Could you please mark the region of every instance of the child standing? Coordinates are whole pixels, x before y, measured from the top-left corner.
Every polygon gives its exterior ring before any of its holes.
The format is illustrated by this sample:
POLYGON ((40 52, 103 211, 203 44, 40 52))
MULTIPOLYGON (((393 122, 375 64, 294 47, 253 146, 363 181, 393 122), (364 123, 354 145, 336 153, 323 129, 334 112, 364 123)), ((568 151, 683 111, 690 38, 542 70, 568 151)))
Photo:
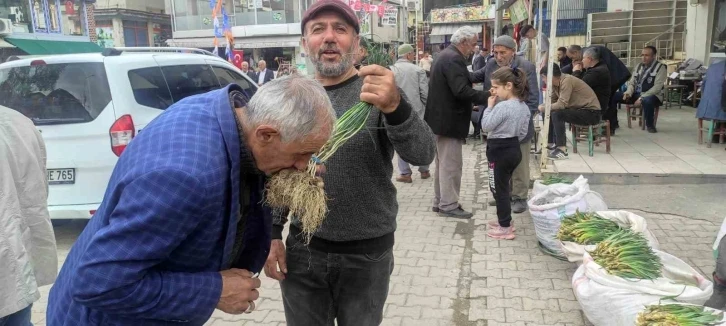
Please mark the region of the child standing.
POLYGON ((523 100, 527 98, 529 93, 526 74, 523 70, 516 67, 503 67, 491 74, 491 83, 492 87, 487 109, 483 113, 481 124, 481 132, 488 132, 486 155, 489 163, 489 185, 496 202, 498 220, 489 222, 490 229, 486 234, 493 238, 511 240, 515 238, 511 215, 511 189, 510 182, 513 172, 522 159, 519 142, 527 135, 530 112, 526 104, 523 100))

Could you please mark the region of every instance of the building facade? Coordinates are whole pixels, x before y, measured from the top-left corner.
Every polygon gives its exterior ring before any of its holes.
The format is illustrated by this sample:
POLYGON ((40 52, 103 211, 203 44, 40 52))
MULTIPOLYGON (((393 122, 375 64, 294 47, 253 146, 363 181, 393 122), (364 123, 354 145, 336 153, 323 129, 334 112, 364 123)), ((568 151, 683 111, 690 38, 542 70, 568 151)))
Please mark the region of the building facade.
POLYGON ((95 11, 97 42, 100 47, 133 47, 166 46, 167 40, 171 38, 171 17, 167 12, 164 0, 108 0, 97 4, 95 11))
MULTIPOLYGON (((300 26, 302 14, 316 0, 222 0, 224 9, 228 14, 228 23, 234 39, 234 49, 244 51, 244 60, 250 62, 253 66, 260 60, 265 60, 270 69, 276 70, 281 63, 288 63, 297 67, 298 71, 306 71, 310 65, 301 43, 302 32, 300 26)), ((212 18, 212 7, 209 0, 166 0, 166 10, 172 17, 172 39, 167 42, 170 46, 201 48, 212 51, 214 46, 214 22, 212 18)), ((364 10, 381 3, 378 1, 346 0, 346 2, 358 12, 361 25, 361 35, 372 39, 377 42, 398 43, 406 39, 406 25, 398 23, 405 14, 398 1, 387 1, 383 13, 364 10)), ((220 55, 224 55, 225 38, 218 38, 220 55)))
POLYGON ((0 0, 0 62, 4 61, 10 56, 96 52, 101 50, 95 45, 94 6, 95 0, 90 1, 56 0, 0 0))

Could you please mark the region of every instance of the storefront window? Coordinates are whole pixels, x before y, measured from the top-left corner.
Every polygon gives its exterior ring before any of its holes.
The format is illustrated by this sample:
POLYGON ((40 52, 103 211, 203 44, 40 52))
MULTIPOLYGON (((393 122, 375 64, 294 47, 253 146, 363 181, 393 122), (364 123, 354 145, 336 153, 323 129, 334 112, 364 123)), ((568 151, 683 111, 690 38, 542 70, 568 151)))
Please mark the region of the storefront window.
POLYGON ((163 24, 153 23, 153 40, 154 46, 165 46, 167 45, 166 41, 172 38, 171 26, 167 24, 163 24))
MULTIPOLYGON (((173 17, 175 24, 175 30, 179 31, 194 30, 206 30, 213 29, 212 11, 209 0, 174 0, 173 17)), ((223 0, 225 9, 228 14, 230 26, 235 26, 234 7, 234 0, 223 0)), ((221 25, 222 21, 221 12, 218 16, 221 25)))
POLYGON ((149 31, 147 22, 131 21, 123 20, 124 42, 126 47, 149 47, 149 31))
MULTIPOLYGON (((53 0, 47 0, 49 4, 50 14, 48 15, 51 32, 54 32, 56 17, 57 15, 53 13, 59 11, 55 8, 60 8, 60 15, 61 21, 60 25, 62 29, 62 34, 67 35, 73 35, 78 36, 87 35, 86 7, 84 2, 65 1, 61 7, 60 1, 54 1, 58 4, 53 4, 53 0)), ((31 0, 35 2, 40 0, 31 0)))
POLYGON ((712 44, 711 53, 723 53, 726 48, 726 0, 716 0, 715 4, 714 19, 712 37, 712 44))
POLYGON ((0 18, 6 18, 11 20, 12 24, 12 31, 15 33, 27 33, 32 32, 32 19, 31 12, 29 9, 29 2, 26 0, 0 0, 0 18))

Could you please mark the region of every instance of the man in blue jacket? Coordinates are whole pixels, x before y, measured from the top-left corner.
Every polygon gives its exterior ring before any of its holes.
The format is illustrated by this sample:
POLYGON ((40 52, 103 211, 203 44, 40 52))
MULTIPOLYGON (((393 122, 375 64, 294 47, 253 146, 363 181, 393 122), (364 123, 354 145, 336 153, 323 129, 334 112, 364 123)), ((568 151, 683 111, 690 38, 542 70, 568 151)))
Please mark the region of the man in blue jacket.
POLYGON ((260 88, 249 104, 243 90, 237 85, 184 99, 176 103, 148 125, 130 144, 120 158, 111 177, 103 202, 72 248, 50 294, 46 318, 49 325, 203 325, 215 309, 234 314, 252 312, 261 282, 253 275, 262 269, 270 248, 272 221, 269 209, 262 205, 266 176, 284 169, 305 169, 311 156, 329 139, 335 119, 331 104, 322 86, 316 81, 299 75, 273 81, 260 88))

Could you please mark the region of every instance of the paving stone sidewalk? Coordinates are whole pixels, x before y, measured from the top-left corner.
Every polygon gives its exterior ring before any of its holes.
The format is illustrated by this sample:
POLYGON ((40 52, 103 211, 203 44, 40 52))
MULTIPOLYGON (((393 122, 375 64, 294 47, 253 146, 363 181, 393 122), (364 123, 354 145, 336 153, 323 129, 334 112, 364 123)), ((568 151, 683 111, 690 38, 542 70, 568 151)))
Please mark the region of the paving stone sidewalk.
MULTIPOLYGON (((385 308, 383 325, 479 325, 483 326, 514 325, 554 325, 565 326, 588 325, 573 294, 570 279, 575 270, 575 265, 544 254, 538 249, 533 225, 527 213, 514 215, 514 222, 517 226, 517 239, 510 241, 489 239, 486 235, 486 220, 496 218, 495 209, 485 206, 489 196, 487 182, 487 167, 483 144, 469 144, 464 147, 464 176, 462 181, 461 202, 466 210, 473 210, 475 217, 470 220, 444 219, 431 212, 431 200, 433 193, 433 179, 421 180, 416 173, 412 184, 397 184, 399 203, 398 227, 394 252, 396 265, 391 279, 389 296, 385 308)), ((718 228, 715 222, 688 219, 680 216, 634 212, 648 218, 648 226, 660 240, 662 249, 683 259, 709 277, 715 266, 710 247, 718 228)), ((217 310, 206 325, 285 325, 279 283, 262 275, 263 284, 257 312, 247 315, 229 315, 217 310)), ((59 227, 55 229, 59 240, 59 259, 63 260, 81 228, 59 227)), ((33 321, 35 325, 45 325, 45 309, 49 287, 42 287, 42 299, 33 306, 33 321)))

